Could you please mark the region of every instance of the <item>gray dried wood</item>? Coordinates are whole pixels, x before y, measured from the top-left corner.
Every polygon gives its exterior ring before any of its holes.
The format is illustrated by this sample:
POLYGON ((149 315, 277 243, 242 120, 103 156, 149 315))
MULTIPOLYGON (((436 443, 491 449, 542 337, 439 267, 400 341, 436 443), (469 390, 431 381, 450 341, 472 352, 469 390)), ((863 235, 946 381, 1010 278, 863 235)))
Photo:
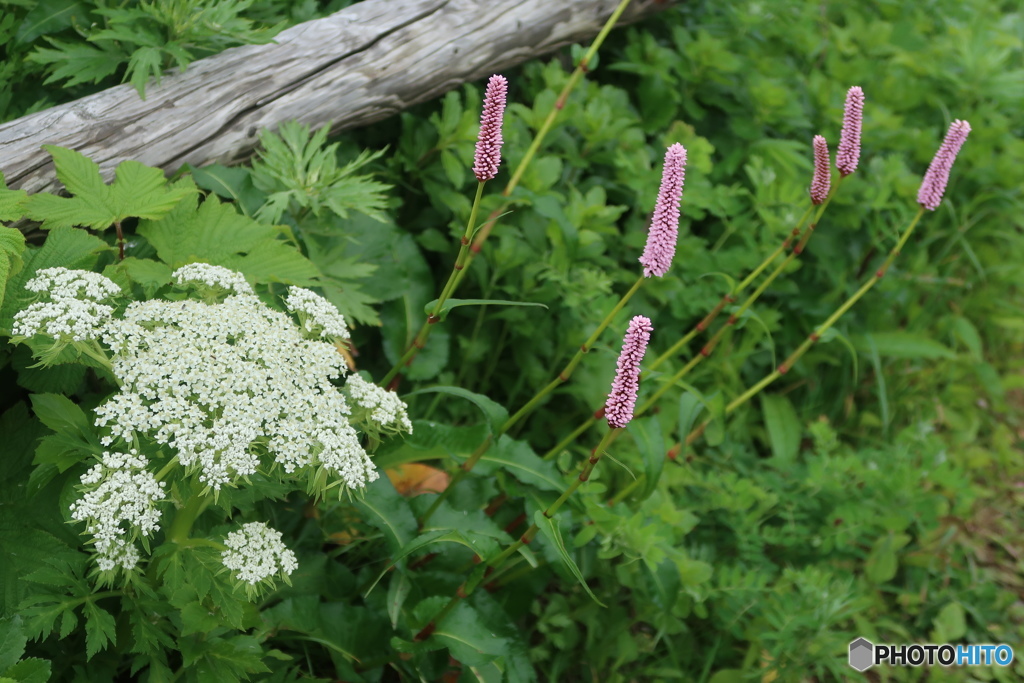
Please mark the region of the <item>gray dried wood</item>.
MULTIPOLYGON (((166 76, 159 86, 151 83, 144 101, 126 84, 0 125, 0 166, 10 186, 34 192, 58 190, 52 162, 40 145, 51 144, 74 149, 96 160, 109 180, 117 163, 129 158, 172 172, 184 164, 232 163, 247 157, 255 147, 259 130, 293 118, 316 127, 332 120, 334 130, 372 123, 458 86, 566 45, 594 37, 619 0, 366 0, 328 17, 299 25, 281 33, 274 44, 234 48, 192 64, 184 73, 166 76)), ((637 20, 669 5, 655 0, 633 0, 623 23, 637 20)))

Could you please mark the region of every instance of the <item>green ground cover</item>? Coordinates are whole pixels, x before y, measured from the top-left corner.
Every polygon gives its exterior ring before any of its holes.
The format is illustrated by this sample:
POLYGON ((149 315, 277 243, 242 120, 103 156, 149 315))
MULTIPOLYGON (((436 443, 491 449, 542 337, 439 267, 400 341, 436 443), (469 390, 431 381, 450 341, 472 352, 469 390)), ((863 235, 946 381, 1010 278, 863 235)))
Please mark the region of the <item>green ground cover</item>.
MULTIPOLYGON (((169 470, 173 500, 138 573, 96 575, 88 539, 68 508, 101 448, 91 412, 123 385, 101 361, 67 347, 53 367, 31 368, 42 341, 0 347, 0 422, 9 453, 0 465, 0 680, 162 680, 811 681, 857 680, 845 661, 849 641, 1019 644, 1022 633, 1022 365, 1024 16, 1018 4, 992 0, 826 4, 783 0, 776 2, 689 2, 610 36, 508 198, 500 196, 584 52, 580 47, 510 70, 502 169, 485 190, 478 215, 501 214, 455 297, 506 303, 452 306, 392 386, 407 404, 414 431, 396 436, 358 427, 376 465, 391 474, 350 495, 312 502, 324 482, 264 470, 207 504, 193 471, 169 470), (858 171, 842 182, 801 257, 788 265, 703 360, 611 445, 592 477, 549 522, 542 513, 573 479, 607 429, 602 423, 566 442, 606 399, 625 325, 637 313, 654 321, 646 369, 784 240, 807 207, 814 134, 837 144, 844 97, 851 84, 865 90, 863 150, 858 171), (679 244, 670 274, 644 283, 566 381, 499 438, 503 423, 554 377, 637 279, 666 146, 679 142, 688 150, 679 244), (804 356, 764 391, 725 414, 727 405, 772 371, 877 270, 913 217, 921 178, 951 120, 968 119, 972 129, 939 210, 927 213, 885 276, 804 356), (219 568, 215 539, 252 520, 270 522, 299 559, 294 575, 251 596, 219 568), (529 546, 483 580, 483 567, 536 521, 541 529, 529 546), (473 471, 454 480, 442 501, 428 489, 493 439, 473 471)), ((11 338, 15 313, 33 300, 23 285, 41 268, 60 266, 104 272, 133 299, 184 300, 171 271, 196 259, 241 272, 264 304, 281 312, 288 285, 314 288, 339 309, 352 332, 347 354, 368 381, 381 381, 410 346, 452 269, 477 185, 471 169, 484 84, 474 82, 386 121, 330 140, 291 124, 262 135, 262 153, 251 167, 194 169, 168 182, 139 166, 126 167, 121 191, 101 185, 84 159, 53 149, 74 200, 0 193, 0 220, 35 219, 2 236, 0 333, 11 338), (119 261, 117 233, 124 231, 126 259, 119 261)), ((179 59, 153 17, 156 7, 193 11, 193 4, 128 5, 103 11, 105 31, 150 25, 155 44, 136 46, 74 23, 86 3, 28 29, 43 3, 16 3, 0 24, 9 59, 2 68, 1 118, 12 118, 123 79, 144 85, 131 59, 158 71, 179 59), (109 52, 102 77, 81 85, 58 72, 55 49, 109 52), (58 77, 33 91, 41 73, 58 77)), ((188 59, 270 34, 251 31, 318 16, 343 4, 219 3, 238 32, 205 37, 188 59)), ((1019 681, 1024 665, 874 670, 866 681, 1019 681)), ((640 405, 699 353, 707 335, 674 354, 641 382, 640 405)), ((168 446, 137 436, 135 446, 153 462, 173 457, 168 446)), ((710 326, 713 335, 741 299, 710 326)))

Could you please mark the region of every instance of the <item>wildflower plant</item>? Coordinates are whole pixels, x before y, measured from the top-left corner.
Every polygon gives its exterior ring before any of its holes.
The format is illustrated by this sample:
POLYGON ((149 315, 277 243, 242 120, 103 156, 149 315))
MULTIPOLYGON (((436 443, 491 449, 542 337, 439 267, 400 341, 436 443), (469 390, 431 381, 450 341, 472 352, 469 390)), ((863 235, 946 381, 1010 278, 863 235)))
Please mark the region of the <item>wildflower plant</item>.
MULTIPOLYGON (((191 681, 269 679, 438 680, 456 677, 520 682, 565 676, 565 652, 585 648, 616 677, 642 680, 663 676, 669 665, 632 666, 660 651, 678 675, 739 681, 736 665, 779 676, 844 672, 832 659, 858 610, 880 606, 862 597, 893 578, 903 546, 915 542, 892 500, 911 491, 929 519, 948 519, 956 479, 934 434, 903 434, 901 447, 928 461, 936 480, 879 456, 879 473, 848 453, 827 418, 808 428, 818 462, 798 460, 805 433, 785 395, 764 391, 788 374, 810 376, 809 359, 832 359, 838 324, 886 275, 926 214, 939 206, 971 125, 955 120, 919 185, 917 211, 877 265, 869 251, 850 295, 801 291, 802 308, 777 303, 815 267, 814 247, 838 260, 831 220, 856 202, 832 199, 858 188, 845 178, 879 171, 876 159, 860 160, 866 93, 850 87, 842 110, 806 143, 762 147, 800 151, 783 229, 756 205, 729 215, 753 234, 724 233, 715 249, 702 249, 702 233, 746 193, 713 186, 709 169, 714 151, 695 120, 653 132, 637 112, 630 126, 613 126, 604 108, 618 90, 585 83, 604 37, 629 3, 623 0, 591 50, 576 50, 569 75, 556 63, 540 72, 541 95, 534 108, 508 101, 522 86, 496 73, 478 90, 447 96, 432 139, 411 117, 388 185, 372 178, 384 153, 362 152, 345 166, 346 150, 295 124, 261 136, 265 147, 252 169, 197 168, 171 182, 147 175, 148 194, 134 192, 132 165, 108 187, 86 159, 54 149, 55 166, 75 197, 34 196, 0 187, 0 218, 38 220, 48 232, 42 246, 29 246, 14 228, 0 230, 0 328, 14 345, 9 370, 30 397, 0 417, 22 459, 20 511, 47 500, 50 512, 26 538, 44 550, 33 567, 9 554, 22 582, 18 628, 35 640, 83 635, 84 660, 96 677, 191 681), (583 311, 552 313, 563 293, 543 257, 550 249, 605 276, 583 311), (428 190, 414 229, 396 225, 385 191, 421 183, 428 190), (821 545, 866 577, 840 581, 808 559, 821 545), (817 606, 831 635, 786 613, 792 601, 817 606), (878 488, 880 512, 863 510, 851 488, 878 488), (434 289, 424 249, 450 256, 434 289), (724 246, 737 237, 759 248, 749 265, 724 246), (812 668, 793 663, 792 641, 821 655, 812 668), (507 278, 516 282, 516 300, 494 298, 507 278), (671 638, 707 645, 700 661, 671 638), (763 418, 740 417, 755 397, 761 397, 763 418), (760 442, 772 450, 767 466, 749 444, 760 442), (827 140, 838 130, 835 179, 827 140), (711 623, 723 648, 700 634, 711 623), (763 250, 755 228, 776 241, 763 250), (590 177, 589 162, 612 176, 590 177), (481 299, 455 298, 476 288, 481 299)), ((763 158, 743 165, 756 186, 763 158)), ((711 34, 686 55, 713 49, 711 34)))

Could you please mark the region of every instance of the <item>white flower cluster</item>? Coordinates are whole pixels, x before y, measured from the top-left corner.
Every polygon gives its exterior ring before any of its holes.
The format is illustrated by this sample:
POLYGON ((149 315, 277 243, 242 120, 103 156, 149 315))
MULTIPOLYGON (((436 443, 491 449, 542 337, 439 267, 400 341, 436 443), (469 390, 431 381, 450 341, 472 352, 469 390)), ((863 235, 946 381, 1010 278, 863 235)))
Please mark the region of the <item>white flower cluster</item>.
POLYGON ((220 288, 231 291, 237 294, 254 294, 252 288, 241 274, 226 268, 202 263, 193 263, 181 267, 175 271, 174 276, 178 284, 192 283, 214 288, 220 288))
POLYGON ((102 326, 111 316, 113 308, 100 302, 121 293, 121 289, 113 282, 99 273, 56 267, 40 270, 26 284, 26 289, 35 292, 47 292, 51 301, 34 303, 15 314, 12 332, 15 337, 31 337, 41 332, 61 341, 84 341, 94 339, 102 326))
POLYGON ((110 570, 119 565, 128 570, 134 568, 140 556, 133 542, 136 535, 148 536, 159 529, 159 522, 162 512, 156 505, 166 498, 163 482, 158 482, 148 468, 148 460, 133 449, 128 454, 104 452, 101 461, 80 477, 85 493, 80 499, 70 505, 71 516, 74 520, 87 522, 87 532, 94 536, 98 565, 103 570, 110 570))
POLYGON ((234 578, 254 585, 281 572, 285 575, 290 575, 298 566, 296 555, 283 544, 281 532, 273 529, 261 522, 246 523, 239 531, 230 532, 225 541, 228 550, 222 553, 222 561, 225 567, 232 571, 234 578))
POLYGON ((344 318, 329 301, 309 290, 300 287, 292 286, 285 300, 288 309, 299 315, 302 321, 302 325, 307 332, 314 333, 319 329, 319 335, 323 338, 349 339, 350 335, 344 318))
POLYGON ((407 414, 407 405, 397 395, 365 380, 357 374, 351 374, 346 381, 345 387, 350 398, 359 406, 367 410, 371 420, 382 428, 410 433, 414 430, 407 414))
POLYGON ((157 442, 177 449, 180 464, 199 469, 200 479, 217 489, 238 477, 256 473, 261 454, 268 451, 288 474, 301 467, 321 465, 351 488, 361 488, 379 476, 346 417, 350 411, 343 395, 330 381, 345 373, 344 359, 330 343, 305 339, 292 319, 265 306, 255 295, 231 295, 222 302, 210 304, 193 300, 133 302, 121 319, 109 321, 102 339, 114 352, 113 371, 122 385, 120 391, 96 409, 98 427, 109 426, 112 436, 103 437, 104 446, 119 438, 130 440, 134 432, 149 433, 157 442))

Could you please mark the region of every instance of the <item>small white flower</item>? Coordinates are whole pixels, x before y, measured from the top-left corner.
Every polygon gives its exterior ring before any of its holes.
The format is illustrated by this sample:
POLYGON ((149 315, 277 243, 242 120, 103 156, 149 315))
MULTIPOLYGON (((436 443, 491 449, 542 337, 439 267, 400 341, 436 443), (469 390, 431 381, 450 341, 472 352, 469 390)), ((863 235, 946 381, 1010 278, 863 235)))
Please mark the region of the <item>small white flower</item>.
POLYGON ((285 301, 288 309, 295 313, 299 314, 303 327, 307 332, 316 333, 323 338, 349 339, 350 335, 345 321, 334 305, 324 298, 307 289, 295 286, 291 286, 285 301))
POLYGON ((97 337, 103 325, 111 316, 114 308, 101 302, 121 293, 120 287, 107 278, 94 272, 56 267, 38 271, 35 276, 26 283, 26 289, 35 292, 45 292, 50 300, 31 304, 14 315, 13 337, 31 337, 41 332, 60 341, 86 341, 97 337))
POLYGON ((112 369, 122 386, 119 392, 96 409, 96 425, 109 428, 112 435, 102 438, 105 445, 142 433, 177 450, 180 464, 198 471, 200 480, 216 489, 257 471, 266 453, 289 474, 302 467, 323 466, 350 488, 361 488, 379 476, 346 417, 351 413, 343 395, 331 382, 346 372, 345 360, 330 342, 306 339, 289 315, 269 309, 254 295, 233 295, 218 303, 156 300, 130 303, 121 319, 109 321, 102 340, 114 353, 112 369))
POLYGON ((162 512, 156 505, 166 498, 164 482, 158 482, 148 468, 148 460, 133 449, 128 454, 104 452, 100 462, 80 477, 84 492, 82 497, 70 505, 72 519, 86 522, 86 531, 94 537, 99 566, 103 569, 111 569, 118 564, 130 570, 140 557, 132 541, 139 536, 149 536, 160 528, 159 522, 162 512))
POLYGON ((382 429, 390 429, 410 433, 414 430, 407 414, 407 404, 400 399, 395 392, 388 391, 365 380, 357 374, 353 374, 348 377, 345 386, 349 396, 361 407, 369 411, 369 418, 382 429))
POLYGON ((279 574, 290 575, 298 566, 295 554, 283 544, 281 533, 260 522, 252 522, 243 525, 241 529, 230 533, 224 543, 229 550, 222 552, 222 561, 225 567, 231 570, 235 578, 253 585, 279 574))
POLYGON ((188 283, 200 284, 210 287, 218 287, 239 294, 254 294, 252 288, 241 274, 224 267, 201 263, 193 263, 178 268, 173 274, 177 283, 181 284, 188 283))

